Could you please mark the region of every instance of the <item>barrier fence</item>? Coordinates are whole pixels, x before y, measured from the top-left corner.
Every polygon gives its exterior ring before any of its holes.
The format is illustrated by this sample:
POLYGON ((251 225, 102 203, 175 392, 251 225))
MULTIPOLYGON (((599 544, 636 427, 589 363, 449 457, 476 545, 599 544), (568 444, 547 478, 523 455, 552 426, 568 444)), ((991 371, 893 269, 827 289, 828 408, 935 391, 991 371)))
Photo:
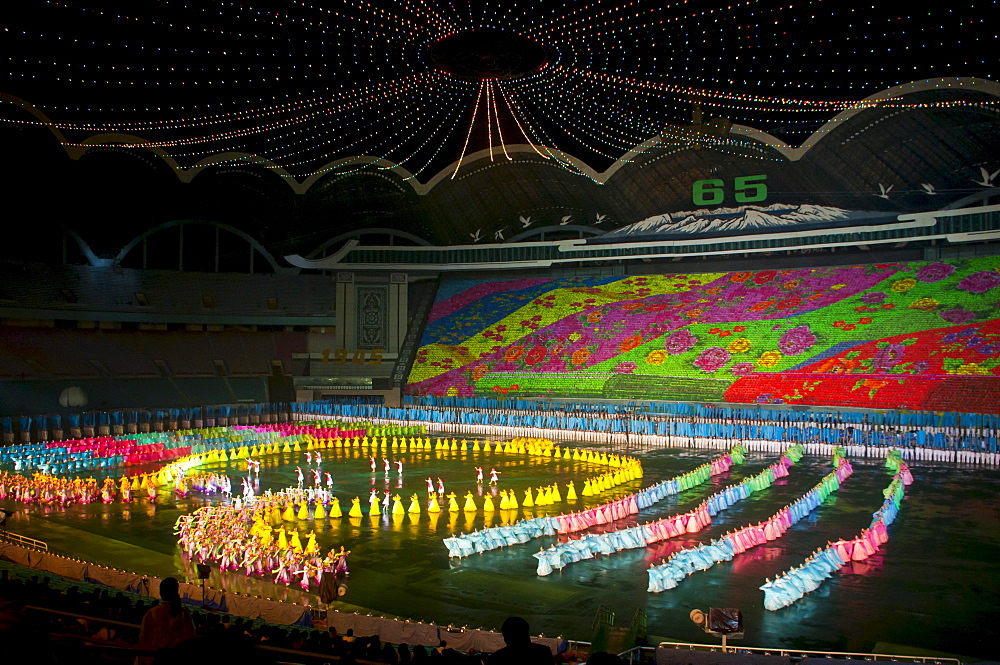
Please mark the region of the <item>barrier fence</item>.
MULTIPOLYGON (((357 635, 377 635, 384 642, 437 647, 442 639, 452 648, 461 651, 470 649, 491 653, 504 646, 503 636, 498 632, 414 621, 398 620, 364 614, 349 613, 283 602, 206 587, 203 594, 202 585, 180 582, 179 589, 182 602, 194 606, 205 607, 235 615, 285 625, 313 626, 314 621, 323 620, 343 635, 350 628, 357 635)), ((158 599, 160 579, 133 572, 107 567, 6 542, 0 542, 0 559, 33 570, 53 574, 72 581, 83 581, 158 599)), ((548 647, 554 654, 565 647, 566 640, 561 637, 551 638, 537 637, 532 640, 548 647)))

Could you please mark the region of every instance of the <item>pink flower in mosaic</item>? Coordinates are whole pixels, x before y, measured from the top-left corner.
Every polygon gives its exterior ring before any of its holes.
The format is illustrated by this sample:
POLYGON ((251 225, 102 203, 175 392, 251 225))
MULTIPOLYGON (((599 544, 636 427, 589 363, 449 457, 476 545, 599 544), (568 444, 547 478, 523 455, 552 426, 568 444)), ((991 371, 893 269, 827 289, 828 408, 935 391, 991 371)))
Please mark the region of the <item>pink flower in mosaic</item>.
POLYGON ((872 357, 872 368, 876 371, 888 371, 901 362, 906 351, 906 347, 897 343, 889 343, 879 349, 872 357))
POLYGON ((755 368, 753 364, 754 363, 746 362, 734 364, 730 369, 731 373, 736 376, 745 376, 754 372, 755 368))
POLYGON ((810 329, 808 325, 803 325, 792 328, 785 332, 779 340, 779 349, 786 355, 795 355, 803 352, 811 347, 816 343, 817 339, 810 329))
POLYGON ((973 293, 983 293, 1000 285, 1000 273, 993 271, 980 271, 967 276, 959 282, 958 288, 973 293))
POLYGON ((725 349, 721 347, 712 347, 703 351, 693 362, 695 366, 700 368, 703 372, 714 372, 723 367, 730 359, 730 353, 725 349))
POLYGON ((955 271, 955 267, 951 265, 937 262, 925 265, 918 269, 915 277, 920 281, 926 283, 935 283, 947 278, 955 271))
POLYGON ((872 292, 863 294, 861 297, 862 302, 869 304, 874 304, 882 302, 887 297, 885 293, 880 291, 878 292, 872 292))
POLYGON ((636 371, 637 367, 637 363, 632 361, 628 361, 626 362, 622 362, 615 366, 614 372, 618 374, 632 374, 636 371))
POLYGON ((676 331, 665 338, 665 347, 667 352, 673 355, 681 354, 691 349, 699 341, 688 329, 684 328, 676 331))
POLYGON ((940 313, 941 318, 951 323, 965 323, 975 318, 975 313, 961 308, 953 308, 940 313))

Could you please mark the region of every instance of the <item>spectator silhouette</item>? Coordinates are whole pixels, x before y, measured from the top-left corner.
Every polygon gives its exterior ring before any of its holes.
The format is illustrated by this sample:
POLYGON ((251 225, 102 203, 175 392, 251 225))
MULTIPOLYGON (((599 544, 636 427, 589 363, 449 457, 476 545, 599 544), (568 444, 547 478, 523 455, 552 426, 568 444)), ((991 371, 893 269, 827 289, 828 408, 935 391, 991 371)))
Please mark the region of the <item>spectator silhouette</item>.
MULTIPOLYGON (((160 584, 160 603, 149 609, 143 617, 137 649, 154 653, 164 649, 171 649, 194 637, 196 633, 194 623, 190 612, 181 606, 178 581, 171 576, 162 580, 160 584)), ((136 665, 149 665, 154 662, 154 657, 147 655, 141 655, 136 658, 136 665)))
POLYGON ((488 661, 488 665, 553 665, 554 661, 550 648, 531 642, 529 625, 527 621, 520 617, 513 616, 506 619, 502 625, 501 630, 506 646, 498 650, 488 661))

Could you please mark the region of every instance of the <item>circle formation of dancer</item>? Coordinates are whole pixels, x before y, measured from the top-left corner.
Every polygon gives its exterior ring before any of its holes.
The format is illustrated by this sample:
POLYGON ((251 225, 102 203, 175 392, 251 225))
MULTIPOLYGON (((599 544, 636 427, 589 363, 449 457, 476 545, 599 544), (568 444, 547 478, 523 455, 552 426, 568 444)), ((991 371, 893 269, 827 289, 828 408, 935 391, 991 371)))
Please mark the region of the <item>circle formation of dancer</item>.
MULTIPOLYGON (((177 495, 186 496, 192 491, 223 491, 210 480, 203 486, 188 470, 199 465, 247 459, 248 470, 260 474, 260 456, 306 450, 318 467, 322 459, 320 452, 310 453, 313 448, 357 447, 370 444, 388 446, 387 435, 393 435, 393 446, 400 435, 411 435, 411 445, 418 445, 412 435, 424 433, 424 426, 397 426, 354 423, 349 430, 327 422, 320 425, 265 425, 206 428, 151 433, 129 436, 102 437, 20 445, 0 448, 0 462, 13 464, 15 473, 0 471, 0 497, 27 503, 61 504, 120 501, 129 504, 141 493, 154 502, 159 488, 172 484, 177 495), (108 473, 120 468, 124 473, 118 482, 106 477, 100 486, 94 478, 65 478, 66 473, 97 470, 108 473), (131 475, 124 474, 125 466, 164 463, 157 471, 131 475), (37 470, 29 476, 16 473, 37 470)), ((430 447, 430 438, 420 440, 422 446, 430 447)), ((313 469, 313 479, 318 484, 318 469, 313 469)), ((327 473, 327 486, 332 486, 332 477, 327 473)), ((227 480, 216 478, 217 483, 226 484, 227 480)), ((227 486, 225 492, 231 494, 231 487, 227 486)), ((244 497, 249 493, 244 485, 244 497)))
POLYGON ((273 579, 274 583, 290 584, 296 581, 307 592, 313 584, 320 585, 325 574, 348 574, 347 558, 350 552, 341 546, 339 551, 331 550, 323 557, 312 530, 303 538, 298 530, 270 526, 276 521, 287 520, 295 501, 307 498, 296 490, 286 490, 271 495, 265 494, 247 503, 202 507, 190 515, 181 516, 175 526, 181 548, 188 558, 197 562, 218 564, 221 570, 243 571, 247 577, 254 575, 273 579))

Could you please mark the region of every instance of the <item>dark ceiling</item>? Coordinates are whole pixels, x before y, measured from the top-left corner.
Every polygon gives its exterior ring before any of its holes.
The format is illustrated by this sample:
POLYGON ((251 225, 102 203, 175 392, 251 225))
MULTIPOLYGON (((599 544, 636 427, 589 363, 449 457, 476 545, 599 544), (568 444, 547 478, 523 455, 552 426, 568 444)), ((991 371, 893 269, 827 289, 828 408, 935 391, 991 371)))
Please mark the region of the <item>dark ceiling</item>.
POLYGON ((794 144, 848 104, 896 85, 941 76, 995 78, 997 59, 991 56, 996 3, 968 0, 895 9, 857 0, 794 2, 537 1, 377 2, 264 0, 260 2, 143 0, 114 3, 82 0, 29 0, 4 9, 0 89, 41 109, 73 143, 104 133, 128 134, 163 148, 183 167, 219 153, 238 152, 259 156, 300 179, 342 158, 368 154, 400 165, 424 182, 460 157, 501 143, 542 145, 572 155, 599 171, 669 125, 691 122, 691 94, 703 96, 705 113, 781 135, 794 144))
POLYGON ((624 224, 690 203, 690 181, 710 173, 773 172, 786 191, 812 190, 829 204, 842 194, 864 208, 879 181, 897 177, 896 191, 916 192, 910 199, 871 200, 869 208, 924 209, 919 183, 943 171, 958 197, 972 167, 988 166, 996 150, 996 95, 939 82, 937 92, 906 94, 853 116, 850 126, 794 163, 765 143, 725 133, 730 123, 761 130, 794 147, 860 100, 899 85, 939 78, 996 79, 994 3, 969 0, 897 10, 855 0, 733 3, 650 0, 532 2, 233 2, 28 0, 4 11, 0 53, 8 65, 0 75, 0 152, 11 193, 112 251, 138 231, 171 218, 196 216, 242 226, 276 252, 306 252, 332 236, 356 228, 397 228, 437 242, 465 242, 481 228, 484 241, 518 236, 522 216, 538 224, 624 224), (887 146, 909 141, 910 160, 886 155, 887 146), (631 150, 660 135, 659 146, 619 162, 631 150), (703 131, 692 131, 697 102, 703 131))

